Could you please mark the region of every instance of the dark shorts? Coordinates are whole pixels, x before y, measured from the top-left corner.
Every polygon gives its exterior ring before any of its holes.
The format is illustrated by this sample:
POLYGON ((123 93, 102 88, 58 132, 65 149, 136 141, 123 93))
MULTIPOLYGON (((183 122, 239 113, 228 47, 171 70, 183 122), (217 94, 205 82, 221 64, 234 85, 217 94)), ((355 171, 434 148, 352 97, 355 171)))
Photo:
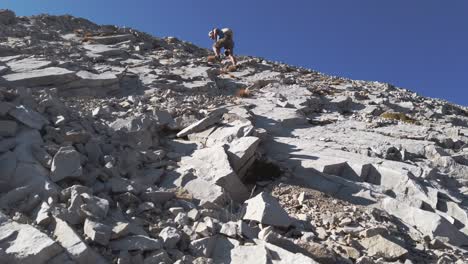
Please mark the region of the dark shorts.
POLYGON ((225 48, 223 49, 230 50, 232 54, 233 52, 234 47, 234 43, 232 39, 233 38, 225 38, 227 37, 223 38, 214 43, 214 47, 218 49, 225 48))

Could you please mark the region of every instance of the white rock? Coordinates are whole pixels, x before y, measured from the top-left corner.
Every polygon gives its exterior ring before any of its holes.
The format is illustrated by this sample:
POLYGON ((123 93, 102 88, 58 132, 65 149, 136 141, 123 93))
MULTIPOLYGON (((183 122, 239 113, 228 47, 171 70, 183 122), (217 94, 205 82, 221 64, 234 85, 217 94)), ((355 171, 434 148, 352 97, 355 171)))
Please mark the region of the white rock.
POLYGON ((388 260, 395 260, 403 256, 408 253, 408 250, 393 242, 388 240, 380 235, 378 235, 365 239, 360 242, 362 246, 366 249, 369 256, 378 257, 382 257, 388 260))
POLYGON ((96 222, 88 218, 85 220, 84 229, 84 234, 90 239, 94 242, 104 246, 108 245, 111 236, 112 230, 112 228, 104 224, 96 222))
POLYGON ((56 239, 65 250, 68 254, 75 262, 80 264, 95 263, 107 263, 104 259, 86 244, 78 235, 67 223, 63 221, 58 218, 55 218, 56 225, 53 233, 56 239))
POLYGON ((206 117, 184 129, 177 134, 178 137, 183 137, 196 132, 202 131, 208 127, 215 124, 216 123, 220 122, 221 120, 222 115, 228 111, 224 108, 220 108, 213 111, 206 117))
POLYGON ((4 214, 0 213, 0 247, 3 252, 0 256, 0 262, 5 263, 15 263, 36 264, 49 263, 49 260, 64 250, 59 245, 45 234, 29 225, 19 224, 11 220, 4 214))
POLYGON ((181 237, 180 233, 179 232, 176 228, 170 227, 166 227, 160 232, 159 237, 163 240, 164 244, 164 247, 167 249, 171 249, 175 248, 178 242, 180 241, 181 237))
POLYGON ((256 221, 263 224, 281 227, 289 227, 292 221, 287 213, 281 206, 277 200, 269 194, 264 191, 256 196, 246 201, 246 211, 243 217, 244 220, 251 220, 256 221))

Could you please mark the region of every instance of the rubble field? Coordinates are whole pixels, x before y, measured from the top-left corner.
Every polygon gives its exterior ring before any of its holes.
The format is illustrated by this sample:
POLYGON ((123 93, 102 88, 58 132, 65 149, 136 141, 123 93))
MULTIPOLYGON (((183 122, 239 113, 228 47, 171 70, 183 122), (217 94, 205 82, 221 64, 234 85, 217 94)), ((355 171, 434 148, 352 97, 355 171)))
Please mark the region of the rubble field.
POLYGON ((210 51, 173 37, 159 38, 128 28, 95 24, 79 17, 43 15, 19 18, 11 10, 0 10, 0 263, 53 264, 117 263, 121 264, 184 263, 244 263, 255 264, 298 263, 353 264, 416 263, 463 264, 468 262, 468 108, 437 99, 428 98, 385 83, 351 80, 254 57, 240 56, 237 68, 229 67, 228 61, 213 64, 207 61, 210 51))

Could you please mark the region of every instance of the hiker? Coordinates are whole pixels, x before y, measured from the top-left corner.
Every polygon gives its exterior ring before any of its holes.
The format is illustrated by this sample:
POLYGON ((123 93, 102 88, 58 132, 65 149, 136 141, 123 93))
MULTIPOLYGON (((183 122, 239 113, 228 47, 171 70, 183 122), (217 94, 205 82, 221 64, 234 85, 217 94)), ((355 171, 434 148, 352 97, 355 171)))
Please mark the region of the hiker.
POLYGON ((214 28, 213 30, 209 32, 209 37, 216 42, 213 45, 213 50, 217 59, 221 59, 220 58, 221 47, 225 49, 225 54, 231 61, 234 66, 238 65, 237 64, 237 61, 234 55, 233 51, 234 47, 233 34, 232 30, 228 28, 218 29, 219 28, 214 28))

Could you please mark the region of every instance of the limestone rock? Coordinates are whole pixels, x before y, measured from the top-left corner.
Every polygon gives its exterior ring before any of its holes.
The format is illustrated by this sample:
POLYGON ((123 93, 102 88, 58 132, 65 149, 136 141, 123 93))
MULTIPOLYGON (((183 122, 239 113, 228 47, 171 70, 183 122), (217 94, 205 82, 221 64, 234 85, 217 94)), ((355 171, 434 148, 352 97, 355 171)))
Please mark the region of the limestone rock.
POLYGON ((388 240, 380 235, 379 235, 363 240, 361 244, 367 251, 370 256, 382 257, 388 260, 395 260, 403 256, 409 252, 406 249, 395 243, 388 240))
POLYGON ((83 264, 88 263, 107 263, 103 258, 86 244, 78 235, 65 221, 55 218, 55 228, 53 233, 56 238, 58 242, 65 250, 72 259, 77 263, 83 264))
POLYGON ((262 192, 256 196, 246 201, 246 210, 243 219, 256 221, 263 224, 281 227, 288 227, 292 222, 289 216, 285 210, 281 206, 276 199, 266 192, 262 192))
POLYGON ((0 256, 0 262, 5 263, 23 263, 27 264, 40 263, 48 263, 55 256, 59 254, 63 251, 59 244, 54 241, 45 234, 31 226, 17 223, 11 220, 4 214, 0 213, 0 246, 2 253, 0 256))
POLYGON ((110 241, 110 247, 114 250, 121 250, 119 251, 126 250, 126 251, 135 250, 148 251, 157 250, 162 248, 163 244, 161 240, 149 238, 150 237, 139 235, 130 236, 116 240, 110 241))
POLYGON ((66 147, 61 147, 54 157, 52 163, 51 170, 51 174, 50 176, 52 181, 56 182, 69 177, 73 178, 82 177, 82 168, 79 154, 71 145, 66 147))

